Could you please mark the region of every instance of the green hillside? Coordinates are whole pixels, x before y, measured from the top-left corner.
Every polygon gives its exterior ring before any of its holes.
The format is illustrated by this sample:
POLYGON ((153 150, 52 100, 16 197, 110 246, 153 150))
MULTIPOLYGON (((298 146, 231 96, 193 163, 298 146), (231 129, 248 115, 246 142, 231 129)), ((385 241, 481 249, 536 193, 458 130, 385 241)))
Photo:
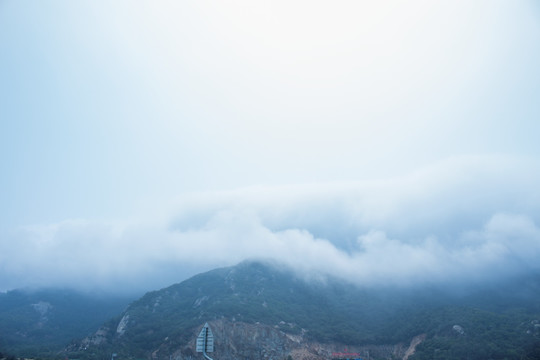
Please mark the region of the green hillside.
POLYGON ((124 357, 148 358, 151 352, 159 348, 171 352, 185 345, 203 322, 219 319, 235 322, 266 324, 289 334, 304 334, 308 341, 354 345, 407 343, 416 335, 427 334, 427 339, 417 349, 414 359, 505 359, 533 358, 540 336, 540 303, 539 278, 534 276, 523 277, 504 284, 466 288, 419 287, 415 288, 359 288, 335 279, 306 282, 287 270, 256 262, 246 262, 234 267, 211 271, 164 289, 148 293, 129 307, 125 313, 109 323, 107 341, 94 348, 72 355, 83 358, 98 358, 114 351, 124 357), (120 335, 116 330, 122 317, 125 327, 120 335))
POLYGON ((51 356, 62 349, 69 341, 86 336, 96 331, 103 322, 123 311, 132 299, 122 297, 98 296, 80 293, 69 290, 48 289, 36 291, 24 291, 18 290, 0 293, 0 350, 6 353, 15 354, 19 356, 51 356))

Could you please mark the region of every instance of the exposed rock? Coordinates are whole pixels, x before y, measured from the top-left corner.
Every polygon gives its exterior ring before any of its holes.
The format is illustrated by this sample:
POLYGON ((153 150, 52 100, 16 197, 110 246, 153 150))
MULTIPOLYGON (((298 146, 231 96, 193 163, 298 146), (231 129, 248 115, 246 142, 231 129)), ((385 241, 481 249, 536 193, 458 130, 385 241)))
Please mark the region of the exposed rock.
POLYGON ((35 311, 39 313, 41 318, 41 321, 46 321, 47 319, 46 315, 53 307, 49 302, 39 301, 38 303, 32 304, 31 305, 35 311))
POLYGON ((416 347, 422 342, 426 339, 426 334, 422 334, 417 336, 412 339, 409 347, 406 351, 405 354, 402 359, 406 360, 415 353, 416 347))
POLYGON ((104 344, 107 340, 110 329, 106 327, 102 327, 92 335, 83 339, 80 343, 72 344, 65 350, 68 351, 77 351, 86 350, 90 346, 98 346, 104 344))
POLYGON ((128 323, 129 319, 129 315, 127 314, 123 316, 119 323, 117 327, 116 332, 119 336, 121 336, 125 333, 128 323))
MULTIPOLYGON (((289 355, 295 360, 326 360, 343 353, 343 349, 347 347, 347 353, 366 358, 370 357, 386 359, 407 358, 414 353, 415 347, 425 339, 425 335, 419 335, 412 340, 409 347, 401 344, 351 346, 335 343, 320 343, 307 340, 303 333, 296 335, 287 334, 272 326, 261 324, 251 324, 240 322, 233 322, 223 319, 208 322, 214 336, 215 352, 209 355, 213 358, 222 360, 245 359, 286 359, 289 355)), ((152 359, 164 359, 187 360, 197 357, 196 348, 196 337, 201 329, 196 329, 189 343, 172 348, 170 343, 163 343, 161 347, 152 352, 152 359)))
POLYGON ((459 325, 454 325, 452 328, 454 331, 460 335, 464 335, 465 333, 464 329, 459 325))
POLYGON ((194 308, 200 307, 201 305, 202 304, 210 298, 206 295, 201 297, 197 299, 193 305, 194 308))

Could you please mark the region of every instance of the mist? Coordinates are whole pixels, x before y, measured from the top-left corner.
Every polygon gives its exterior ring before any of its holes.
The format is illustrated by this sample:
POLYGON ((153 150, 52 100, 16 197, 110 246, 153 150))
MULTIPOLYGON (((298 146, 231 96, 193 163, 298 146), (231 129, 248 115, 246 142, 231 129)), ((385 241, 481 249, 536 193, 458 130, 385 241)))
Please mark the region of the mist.
POLYGON ((234 1, 223 5, 215 2, 66 1, 27 4, 9 0, 0 2, 0 196, 0 291, 18 288, 65 287, 88 291, 139 292, 169 286, 199 272, 252 259, 269 259, 292 267, 303 277, 336 276, 359 286, 484 282, 539 271, 540 167, 538 85, 540 81, 540 11, 534 2, 491 1, 439 3, 422 0, 410 2, 234 1))
POLYGON ((253 187, 224 192, 194 193, 183 196, 128 221, 71 219, 56 223, 24 226, 6 235, 12 240, 0 243, 1 289, 6 290, 17 287, 70 287, 82 290, 137 292, 155 289, 179 282, 196 273, 217 267, 233 265, 247 259, 267 259, 285 264, 307 277, 330 275, 361 286, 396 286, 493 281, 515 275, 533 273, 540 270, 539 183, 539 168, 536 163, 522 159, 473 157, 448 160, 402 177, 369 182, 314 184, 277 187, 253 187))

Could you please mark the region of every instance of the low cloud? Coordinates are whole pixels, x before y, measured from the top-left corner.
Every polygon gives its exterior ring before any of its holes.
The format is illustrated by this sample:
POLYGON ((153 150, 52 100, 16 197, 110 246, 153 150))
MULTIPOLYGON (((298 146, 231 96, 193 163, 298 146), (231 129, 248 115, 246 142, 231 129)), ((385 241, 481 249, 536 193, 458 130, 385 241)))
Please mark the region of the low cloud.
POLYGON ((540 212, 538 168, 528 162, 514 159, 469 158, 455 159, 403 178, 374 182, 243 189, 229 192, 197 194, 182 197, 158 220, 141 219, 127 222, 78 220, 68 220, 54 224, 28 226, 4 234, 0 247, 1 289, 29 286, 56 286, 123 291, 138 291, 155 289, 180 281, 197 272, 254 258, 274 259, 285 263, 306 274, 330 274, 361 285, 389 284, 396 285, 446 281, 481 280, 508 274, 540 270, 540 229, 537 224, 540 212))

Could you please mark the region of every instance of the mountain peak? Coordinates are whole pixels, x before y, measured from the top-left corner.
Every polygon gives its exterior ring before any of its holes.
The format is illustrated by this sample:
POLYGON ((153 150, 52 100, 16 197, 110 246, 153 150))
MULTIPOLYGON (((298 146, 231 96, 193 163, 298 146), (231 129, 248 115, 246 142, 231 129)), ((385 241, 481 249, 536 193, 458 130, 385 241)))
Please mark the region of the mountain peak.
MULTIPOLYGON (((358 356, 386 359, 408 356, 420 356, 417 350, 441 337, 452 346, 468 346, 469 342, 459 344, 453 326, 458 324, 467 330, 461 338, 475 342, 483 341, 486 331, 482 324, 486 321, 497 325, 501 329, 509 328, 520 329, 519 334, 526 334, 532 342, 540 333, 521 324, 529 323, 539 315, 538 306, 533 304, 527 312, 513 313, 516 317, 509 317, 487 306, 494 303, 487 293, 466 297, 452 297, 445 293, 426 288, 413 291, 358 288, 330 278, 325 283, 305 281, 290 269, 262 261, 245 261, 235 266, 212 270, 166 288, 148 293, 130 305, 120 317, 101 328, 98 336, 82 342, 78 348, 71 348, 73 357, 84 358, 86 353, 108 351, 127 357, 184 360, 196 356, 196 337, 204 326, 209 326, 213 331, 216 358, 227 360, 239 358, 262 358, 283 359, 290 356, 294 359, 325 359, 344 353, 341 349, 345 347, 358 356)), ((523 339, 518 334, 501 347, 510 348, 523 339)), ((538 286, 531 289, 538 295, 538 286)))

